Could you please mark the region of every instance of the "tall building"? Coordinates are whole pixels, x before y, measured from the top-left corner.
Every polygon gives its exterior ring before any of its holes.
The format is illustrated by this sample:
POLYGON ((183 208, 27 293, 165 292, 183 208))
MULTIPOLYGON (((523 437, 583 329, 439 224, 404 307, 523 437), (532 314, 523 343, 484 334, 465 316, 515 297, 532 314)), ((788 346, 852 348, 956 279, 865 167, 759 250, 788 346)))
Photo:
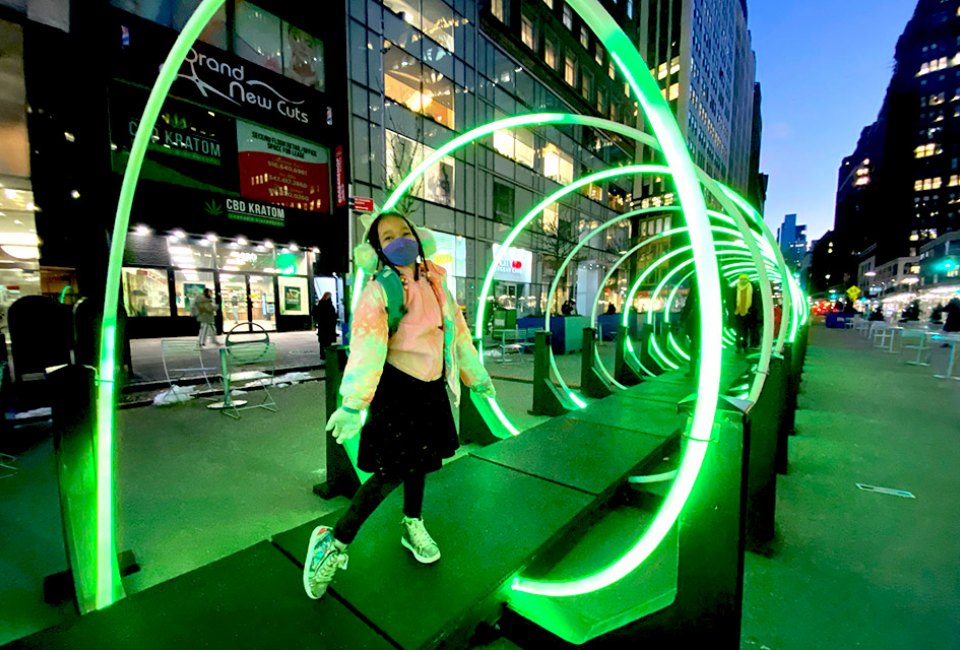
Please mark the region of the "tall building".
POLYGON ((877 122, 863 130, 855 152, 844 160, 839 171, 835 231, 837 248, 848 282, 855 280, 865 265, 878 268, 890 263, 909 270, 909 283, 919 274, 919 255, 924 245, 960 228, 958 209, 960 202, 960 30, 960 3, 956 0, 918 0, 914 13, 896 45, 895 68, 877 122))
POLYGON ((807 251, 806 225, 797 224, 797 214, 787 214, 784 219, 783 225, 778 229, 777 240, 784 257, 788 264, 798 270, 807 251))
MULTIPOLYGON (((751 44, 746 3, 742 0, 643 0, 642 9, 640 48, 671 105, 690 147, 694 162, 713 177, 746 194, 750 187, 751 154, 754 146, 755 127, 754 110, 756 59, 751 44)), ((671 202, 676 199, 668 182, 646 182, 639 194, 643 200, 671 202)), ((657 159, 653 151, 643 153, 647 160, 657 159)))
POLYGON ((761 85, 758 81, 754 87, 754 100, 753 119, 747 197, 760 213, 764 214, 769 176, 760 172, 762 135, 763 131, 762 108, 762 92, 761 85))

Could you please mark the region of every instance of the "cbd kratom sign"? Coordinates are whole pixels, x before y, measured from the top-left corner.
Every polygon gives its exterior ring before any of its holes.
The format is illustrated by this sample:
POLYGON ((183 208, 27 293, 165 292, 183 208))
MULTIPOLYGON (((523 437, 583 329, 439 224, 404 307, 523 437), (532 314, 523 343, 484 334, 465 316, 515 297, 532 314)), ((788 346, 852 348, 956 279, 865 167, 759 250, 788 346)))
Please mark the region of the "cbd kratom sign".
MULTIPOLYGON (((161 115, 154 130, 149 149, 153 151, 220 167, 223 160, 223 148, 218 134, 198 129, 185 114, 174 111, 167 111, 161 115)), ((135 135, 139 120, 132 119, 127 122, 131 138, 135 135)))
POLYGON ((230 220, 280 227, 284 226, 286 215, 286 209, 280 206, 245 199, 233 198, 214 198, 205 202, 204 211, 207 215, 215 217, 225 217, 230 220))

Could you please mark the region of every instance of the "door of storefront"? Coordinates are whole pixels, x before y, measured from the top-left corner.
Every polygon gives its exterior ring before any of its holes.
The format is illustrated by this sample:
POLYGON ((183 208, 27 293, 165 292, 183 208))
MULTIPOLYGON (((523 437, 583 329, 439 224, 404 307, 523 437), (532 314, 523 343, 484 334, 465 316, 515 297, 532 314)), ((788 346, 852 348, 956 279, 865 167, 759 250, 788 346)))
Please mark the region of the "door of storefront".
MULTIPOLYGON (((241 323, 254 323, 269 331, 276 331, 276 294, 273 277, 251 274, 220 274, 220 290, 222 298, 222 308, 225 333, 241 323)), ((237 331, 250 331, 252 327, 246 324, 237 331)))

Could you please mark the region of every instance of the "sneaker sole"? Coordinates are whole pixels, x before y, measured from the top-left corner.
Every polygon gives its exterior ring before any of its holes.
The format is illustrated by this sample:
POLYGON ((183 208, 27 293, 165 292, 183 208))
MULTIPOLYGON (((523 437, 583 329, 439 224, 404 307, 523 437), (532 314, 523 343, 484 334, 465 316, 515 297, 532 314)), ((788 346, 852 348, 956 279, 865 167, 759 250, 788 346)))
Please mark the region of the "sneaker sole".
POLYGON ((312 593, 309 582, 310 574, 310 562, 316 549, 319 539, 318 532, 326 526, 317 526, 311 534, 306 557, 304 564, 303 577, 303 586, 308 597, 314 600, 318 600, 324 595, 326 590, 317 597, 312 593))
POLYGON ((401 542, 403 546, 409 550, 417 561, 423 564, 431 564, 437 562, 441 556, 439 552, 433 558, 429 558, 419 555, 413 546, 408 543, 405 537, 401 537, 401 542))

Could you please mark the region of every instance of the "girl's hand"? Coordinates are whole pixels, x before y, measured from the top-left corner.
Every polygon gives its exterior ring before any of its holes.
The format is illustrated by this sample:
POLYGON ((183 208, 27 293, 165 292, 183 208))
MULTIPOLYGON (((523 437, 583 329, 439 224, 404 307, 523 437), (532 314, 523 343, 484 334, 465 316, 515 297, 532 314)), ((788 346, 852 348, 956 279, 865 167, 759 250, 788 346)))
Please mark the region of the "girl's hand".
POLYGON ((334 412, 329 419, 326 426, 326 432, 333 431, 333 435, 337 443, 342 445, 343 442, 355 436, 360 432, 361 426, 361 418, 358 412, 341 407, 334 412))
POLYGON ((491 399, 496 398, 496 391, 491 379, 470 389, 479 397, 491 399))

